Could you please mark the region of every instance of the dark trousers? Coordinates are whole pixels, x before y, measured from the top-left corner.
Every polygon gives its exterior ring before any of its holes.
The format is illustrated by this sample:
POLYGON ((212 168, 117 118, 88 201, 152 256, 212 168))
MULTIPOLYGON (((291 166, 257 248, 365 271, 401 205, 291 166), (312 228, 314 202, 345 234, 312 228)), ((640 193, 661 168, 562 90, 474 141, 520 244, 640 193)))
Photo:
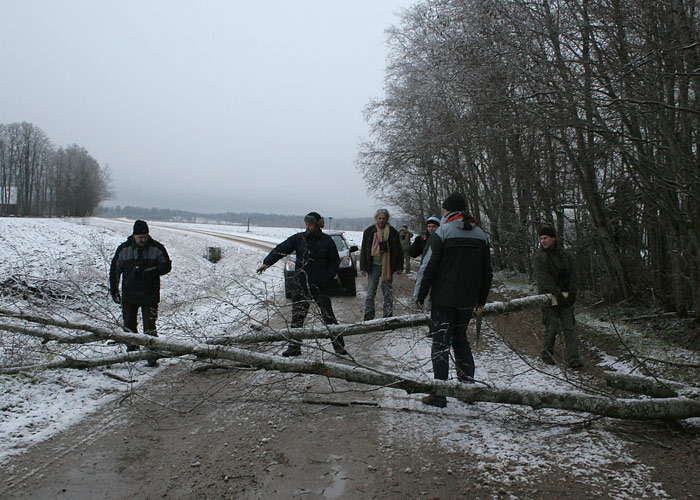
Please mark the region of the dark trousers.
MULTIPOLYGON (((338 322, 334 314, 330 297, 325 290, 320 290, 316 287, 312 285, 310 290, 305 287, 300 287, 295 290, 292 299, 292 317, 291 328, 299 328, 303 327, 305 319, 308 313, 311 301, 314 301, 318 306, 321 312, 323 324, 337 324, 338 322)), ((340 336, 333 340, 338 342, 342 346, 344 346, 344 339, 340 336)))
POLYGON ((543 323, 545 326, 545 333, 543 341, 542 352, 543 356, 553 357, 556 337, 561 330, 564 336, 567 364, 579 360, 578 344, 579 344, 575 329, 575 319, 573 306, 566 305, 543 308, 543 323))
POLYGON ((156 323, 158 312, 158 305, 145 305, 127 304, 123 303, 122 307, 124 327, 127 332, 138 333, 137 321, 138 309, 141 308, 143 329, 145 334, 157 336, 156 329, 156 323))
POLYGON ((434 376, 438 380, 447 380, 449 373, 449 362, 450 348, 453 348, 458 378, 461 381, 468 381, 467 377, 473 378, 475 373, 474 360, 466 332, 473 308, 464 308, 442 307, 433 304, 431 312, 432 345, 431 354, 434 376))

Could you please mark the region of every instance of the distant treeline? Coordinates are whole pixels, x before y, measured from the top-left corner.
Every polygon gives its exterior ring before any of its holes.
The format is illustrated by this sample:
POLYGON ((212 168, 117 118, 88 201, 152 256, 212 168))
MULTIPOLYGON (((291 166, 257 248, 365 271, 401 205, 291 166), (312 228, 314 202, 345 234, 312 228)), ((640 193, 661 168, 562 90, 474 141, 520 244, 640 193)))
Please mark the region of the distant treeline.
POLYGON ((99 204, 110 197, 110 178, 108 166, 103 167, 83 148, 75 144, 65 147, 56 148, 46 134, 38 127, 26 122, 20 123, 0 124, 0 215, 41 216, 90 216, 99 204))
MULTIPOLYGON (((249 221, 252 226, 273 227, 304 227, 303 215, 291 215, 269 214, 250 212, 235 213, 231 212, 208 214, 178 210, 129 206, 100 206, 96 211, 95 215, 102 217, 122 217, 130 219, 137 219, 167 221, 175 221, 197 223, 219 223, 247 225, 249 221)), ((326 229, 337 230, 359 231, 363 230, 373 222, 372 213, 370 216, 362 218, 326 218, 326 229)))

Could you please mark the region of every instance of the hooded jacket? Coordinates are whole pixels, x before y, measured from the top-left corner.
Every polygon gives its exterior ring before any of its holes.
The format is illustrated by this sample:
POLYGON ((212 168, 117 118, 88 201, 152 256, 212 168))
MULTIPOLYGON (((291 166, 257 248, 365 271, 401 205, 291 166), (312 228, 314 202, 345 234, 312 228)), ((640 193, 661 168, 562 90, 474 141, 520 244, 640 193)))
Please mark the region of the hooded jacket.
POLYGON ((292 253, 296 253, 295 270, 295 285, 299 285, 303 288, 313 285, 320 290, 325 290, 329 286, 332 279, 336 276, 340 262, 338 251, 335 243, 329 235, 320 231, 316 234, 309 234, 305 232, 296 233, 277 245, 265 258, 263 262, 266 266, 271 266, 283 257, 292 253))
POLYGON ((429 292, 433 306, 468 308, 485 304, 489 293, 493 277, 490 253, 490 244, 487 236, 467 213, 453 212, 444 217, 440 225, 427 241, 427 249, 424 254, 423 261, 417 275, 413 299, 422 305, 429 292))
POLYGON ((122 303, 137 305, 157 305, 160 301, 160 277, 170 272, 172 268, 172 263, 164 246, 150 237, 143 247, 139 247, 131 235, 127 240, 118 247, 112 260, 110 268, 110 291, 113 296, 118 292, 120 277, 122 277, 122 303))
POLYGON ((574 299, 577 291, 577 277, 574 268, 573 262, 568 252, 555 241, 554 245, 548 249, 541 248, 535 255, 534 266, 535 275, 539 294, 548 293, 557 295, 563 292, 574 293, 574 299))

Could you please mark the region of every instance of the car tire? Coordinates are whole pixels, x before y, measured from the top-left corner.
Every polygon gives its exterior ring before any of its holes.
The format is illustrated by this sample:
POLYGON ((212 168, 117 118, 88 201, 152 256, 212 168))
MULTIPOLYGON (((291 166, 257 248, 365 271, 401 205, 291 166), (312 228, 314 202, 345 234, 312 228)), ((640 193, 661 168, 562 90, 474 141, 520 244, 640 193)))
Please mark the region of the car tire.
POLYGON ((348 296, 356 296, 356 287, 355 278, 353 278, 344 283, 345 293, 348 296))
POLYGON ((285 291, 285 296, 287 299, 291 299, 293 295, 290 283, 289 282, 289 278, 285 275, 284 285, 285 291))

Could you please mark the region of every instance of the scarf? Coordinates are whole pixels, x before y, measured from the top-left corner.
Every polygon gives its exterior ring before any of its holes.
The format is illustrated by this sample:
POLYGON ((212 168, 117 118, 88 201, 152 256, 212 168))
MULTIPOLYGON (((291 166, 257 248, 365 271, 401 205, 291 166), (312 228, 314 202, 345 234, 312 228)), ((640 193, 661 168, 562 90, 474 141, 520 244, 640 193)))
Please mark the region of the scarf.
POLYGON ((373 237, 371 252, 371 256, 375 257, 381 255, 382 265, 381 263, 382 270, 381 277, 382 281, 389 281, 392 279, 392 275, 390 265, 390 252, 388 244, 387 247, 387 252, 381 253, 379 247, 379 241, 388 241, 390 230, 390 225, 388 224, 382 229, 377 226, 376 231, 373 237))

